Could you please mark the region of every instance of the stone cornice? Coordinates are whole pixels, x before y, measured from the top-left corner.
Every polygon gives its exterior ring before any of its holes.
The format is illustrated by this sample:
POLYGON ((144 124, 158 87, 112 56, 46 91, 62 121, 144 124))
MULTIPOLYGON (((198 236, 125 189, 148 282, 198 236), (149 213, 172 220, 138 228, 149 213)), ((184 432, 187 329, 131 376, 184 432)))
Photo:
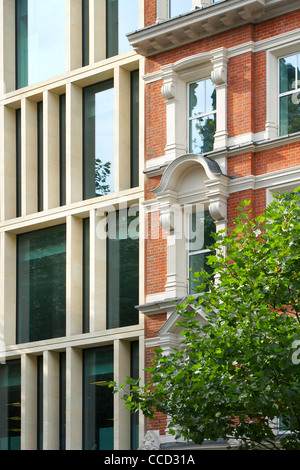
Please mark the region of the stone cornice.
POLYGON ((140 54, 144 56, 149 56, 169 50, 195 41, 213 35, 250 23, 256 23, 299 9, 299 2, 296 0, 228 0, 223 2, 200 9, 196 9, 174 18, 152 25, 129 34, 127 36, 132 47, 140 54))

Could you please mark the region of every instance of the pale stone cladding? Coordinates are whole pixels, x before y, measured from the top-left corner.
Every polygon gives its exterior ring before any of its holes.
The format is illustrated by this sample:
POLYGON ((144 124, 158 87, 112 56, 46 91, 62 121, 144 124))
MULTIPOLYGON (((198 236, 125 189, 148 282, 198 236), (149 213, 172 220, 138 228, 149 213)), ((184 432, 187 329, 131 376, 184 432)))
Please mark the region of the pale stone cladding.
MULTIPOLYGON (((138 306, 145 316, 146 365, 150 364, 153 347, 160 346, 167 351, 172 347, 180 344, 179 330, 175 325, 177 316, 172 303, 184 299, 189 293, 189 251, 184 227, 188 208, 196 205, 209 212, 216 225, 216 230, 229 226, 237 213, 236 209, 241 200, 250 199, 254 217, 259 215, 272 198, 274 191, 291 191, 300 185, 300 125, 296 117, 292 126, 282 105, 291 99, 297 110, 299 82, 294 74, 290 88, 286 89, 284 66, 292 62, 300 51, 299 6, 298 1, 264 0, 231 0, 200 2, 182 2, 182 10, 173 16, 168 13, 173 3, 165 0, 146 1, 145 16, 145 27, 129 36, 130 42, 138 53, 145 57, 145 197, 144 206, 148 216, 146 248, 145 304, 138 306), (215 92, 215 127, 211 147, 201 152, 194 151, 192 140, 190 87, 211 79, 215 92)), ((167 417, 157 414, 156 419, 146 424, 150 441, 152 432, 156 437, 156 445, 165 445, 172 439, 166 431, 167 417)))
MULTIPOLYGON (((107 243, 98 231, 108 213, 141 204, 144 199, 144 84, 143 80, 145 59, 128 46, 128 51, 106 57, 106 7, 108 3, 104 0, 90 0, 88 27, 89 59, 87 64, 82 64, 83 5, 88 3, 80 0, 59 0, 65 6, 65 70, 59 75, 22 87, 16 88, 16 4, 14 0, 2 0, 0 8, 0 49, 0 169, 0 289, 1 367, 19 360, 21 378, 18 422, 19 430, 9 445, 24 450, 55 450, 59 449, 74 450, 84 449, 83 387, 83 356, 86 350, 110 347, 113 355, 113 379, 120 384, 131 371, 131 345, 135 342, 139 356, 139 376, 144 369, 144 315, 139 313, 136 321, 130 324, 108 327, 106 302, 107 288, 107 243), (23 311, 17 312, 18 259, 17 240, 20 235, 62 225, 66 226, 65 257, 65 332, 62 336, 30 341, 18 341, 16 332, 22 320, 23 311), (83 162, 84 158, 83 137, 83 92, 86 87, 113 79, 113 123, 114 145, 113 154, 114 190, 100 197, 83 198, 83 162), (139 175, 134 185, 130 182, 131 116, 130 100, 131 92, 131 74, 138 70, 138 136, 137 140, 139 175), (88 330, 83 330, 83 224, 89 219, 88 262, 88 330), (65 96, 65 124, 64 203, 60 199, 61 174, 60 149, 60 96, 65 96), (37 116, 39 102, 42 103, 42 164, 38 158, 39 148, 37 116), (60 359, 63 353, 65 358, 64 399, 61 393, 61 378, 60 359), (37 379, 43 384, 42 392, 38 390, 37 379), (61 425, 63 429, 63 442, 59 441, 61 425), (42 357, 42 373, 37 367, 42 357), (42 403, 38 413, 37 402, 39 398, 42 403), (19 114, 20 134, 16 122, 19 114), (43 188, 39 202, 39 186, 43 188), (42 165, 42 176, 38 176, 40 171, 42 165)), ((131 449, 131 417, 119 395, 114 395, 113 402, 111 449, 131 449)), ((144 303, 144 247, 143 226, 141 222, 138 258, 138 303, 144 303)), ((144 419, 140 415, 135 423, 135 443, 144 437, 144 419)), ((136 29, 144 26, 144 2, 140 0, 137 4, 139 19, 136 29)), ((0 448, 6 448, 8 437, 2 423, 0 448)))

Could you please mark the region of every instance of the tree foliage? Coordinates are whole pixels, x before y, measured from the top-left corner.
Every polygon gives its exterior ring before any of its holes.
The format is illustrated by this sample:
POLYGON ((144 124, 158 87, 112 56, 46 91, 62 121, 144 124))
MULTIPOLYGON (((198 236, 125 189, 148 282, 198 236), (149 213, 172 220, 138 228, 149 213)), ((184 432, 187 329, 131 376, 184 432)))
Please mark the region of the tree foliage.
POLYGON ((159 349, 155 353, 151 367, 147 369, 151 375, 149 382, 144 386, 129 378, 117 391, 124 390, 130 385, 130 391, 123 395, 127 408, 134 412, 140 407, 146 418, 153 419, 156 411, 169 415, 171 432, 199 444, 208 439, 216 441, 221 438, 233 443, 237 449, 253 449, 257 447, 272 449, 300 449, 300 363, 300 316, 299 293, 300 223, 299 190, 292 194, 276 196, 276 200, 266 208, 264 215, 253 218, 247 201, 241 205, 239 214, 232 229, 217 234, 208 263, 214 269, 215 280, 205 272, 195 273, 195 280, 200 279, 202 283, 197 286, 198 294, 187 299, 176 307, 178 314, 178 327, 182 332, 182 346, 168 354, 159 349), (279 433, 274 427, 279 418, 288 431, 279 433), (196 313, 203 312, 207 321, 201 326, 196 313))

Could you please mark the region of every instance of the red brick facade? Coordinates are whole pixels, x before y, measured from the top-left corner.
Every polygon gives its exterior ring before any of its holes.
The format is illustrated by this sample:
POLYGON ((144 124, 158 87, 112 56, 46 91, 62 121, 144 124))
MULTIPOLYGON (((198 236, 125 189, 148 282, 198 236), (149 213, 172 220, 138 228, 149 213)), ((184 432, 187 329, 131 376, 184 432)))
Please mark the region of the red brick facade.
MULTIPOLYGON (((146 77, 161 70, 162 66, 175 63, 181 59, 222 47, 237 52, 229 56, 227 68, 227 123, 228 139, 238 139, 242 136, 249 135, 252 145, 241 146, 233 151, 228 148, 225 156, 227 175, 234 178, 229 190, 229 196, 227 202, 227 218, 229 227, 237 213, 236 209, 240 202, 246 199, 251 199, 251 208, 254 216, 261 214, 267 204, 268 176, 275 177, 279 171, 289 170, 300 166, 300 138, 274 139, 274 144, 258 145, 253 142, 253 136, 265 132, 267 113, 267 51, 261 41, 279 38, 281 34, 299 29, 300 9, 254 24, 251 22, 214 35, 210 35, 200 40, 146 57, 145 73, 146 77), (259 50, 247 50, 247 45, 255 46, 260 41, 259 50), (238 182, 242 177, 246 185, 239 190, 238 182), (249 183, 250 179, 255 182, 259 180, 259 186, 249 183)), ((164 80, 159 78, 145 83, 145 147, 146 163, 164 155, 167 139, 167 128, 166 103, 161 91, 164 80)), ((145 290, 147 296, 164 293, 167 275, 167 243, 162 229, 152 229, 151 220, 157 225, 159 215, 151 213, 148 217, 148 239, 146 243, 146 283, 145 290)), ((145 315, 146 325, 145 335, 147 339, 155 337, 166 320, 166 314, 145 315)), ((155 197, 152 191, 159 185, 161 174, 152 176, 149 171, 145 183, 145 200, 155 202, 155 197)), ((145 2, 145 26, 155 25, 155 0, 145 2)), ((158 415, 156 420, 147 424, 149 430, 157 429, 163 434, 167 423, 164 417, 158 415)), ((150 347, 146 352, 146 365, 150 364, 152 351, 150 347)))

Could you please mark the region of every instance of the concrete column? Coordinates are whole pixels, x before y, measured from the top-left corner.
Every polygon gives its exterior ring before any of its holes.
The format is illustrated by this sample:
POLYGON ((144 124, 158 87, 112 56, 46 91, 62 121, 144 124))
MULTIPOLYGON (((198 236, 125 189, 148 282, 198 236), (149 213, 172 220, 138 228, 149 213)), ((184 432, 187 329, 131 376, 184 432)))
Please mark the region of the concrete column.
POLYGON ((114 184, 115 192, 130 188, 130 72, 120 67, 116 67, 114 74, 114 95, 115 99, 114 112, 114 117, 115 123, 114 127, 115 135, 114 156, 115 178, 114 184))
POLYGON ((0 205, 0 212, 2 221, 16 217, 16 121, 15 110, 14 110, 3 105, 0 110, 0 125, 3 130, 2 138, 0 142, 0 205))
POLYGON ((0 277, 2 281, 0 285, 0 328, 3 340, 5 345, 11 345, 16 343, 16 236, 8 233, 2 232, 0 235, 0 277))
POLYGON ((90 63, 92 64, 106 58, 106 20, 105 22, 106 14, 106 2, 97 0, 90 0, 89 3, 89 55, 90 63))
MULTIPOLYGON (((121 450, 130 449, 130 412, 126 409, 124 401, 123 401, 118 393, 114 397, 114 440, 115 450, 121 450)), ((114 379, 118 385, 125 382, 127 376, 130 376, 130 342, 123 340, 114 340, 114 379)))
POLYGON ((81 0, 66 0, 66 67, 66 71, 68 72, 78 68, 82 66, 82 4, 81 0))
POLYGON ((82 199, 82 89, 70 83, 66 87, 66 203, 69 204, 83 200, 82 199))
POLYGON ((72 216, 67 216, 67 231, 66 276, 66 335, 69 336, 76 334, 80 334, 82 331, 82 242, 83 238, 82 231, 82 219, 72 216))
POLYGON ((66 379, 66 450, 82 450, 82 351, 68 347, 66 350, 66 372, 67 370, 66 379))
POLYGON ((0 48, 1 46, 0 55, 0 95, 15 90, 15 2, 8 0, 2 0, 0 7, 0 48))
POLYGON ((43 401, 43 450, 59 450, 59 353, 49 351, 45 351, 43 357, 43 388, 44 392, 43 401))
POLYGON ((167 19, 168 19, 169 15, 169 0, 158 0, 156 3, 156 22, 158 23, 167 19))
POLYGON ((44 197, 44 210, 50 209, 59 206, 59 158, 59 96, 46 90, 43 95, 43 147, 44 169, 43 179, 44 197))
POLYGON ((106 328, 106 234, 105 230, 106 218, 105 214, 99 215, 98 210, 91 210, 90 215, 90 332, 105 330, 106 328), (100 229, 101 226, 103 230, 100 229))
POLYGON ((21 104, 21 153, 22 157, 21 170, 22 187, 21 191, 22 199, 22 215, 34 213, 37 211, 37 103, 33 102, 28 99, 24 98, 21 104))
POLYGON ((22 354, 21 359, 21 424, 21 450, 37 450, 37 360, 36 356, 31 356, 26 354, 22 354))

